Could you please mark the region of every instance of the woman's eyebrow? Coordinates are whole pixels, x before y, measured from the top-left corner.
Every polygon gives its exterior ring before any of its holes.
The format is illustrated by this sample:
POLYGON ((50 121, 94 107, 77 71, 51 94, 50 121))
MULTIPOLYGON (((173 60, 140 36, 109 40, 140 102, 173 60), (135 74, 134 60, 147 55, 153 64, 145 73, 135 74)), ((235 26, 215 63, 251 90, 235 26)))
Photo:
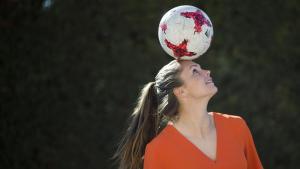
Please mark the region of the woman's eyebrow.
POLYGON ((194 64, 192 65, 191 65, 189 69, 190 69, 195 66, 197 67, 198 65, 200 68, 201 69, 200 65, 194 64))

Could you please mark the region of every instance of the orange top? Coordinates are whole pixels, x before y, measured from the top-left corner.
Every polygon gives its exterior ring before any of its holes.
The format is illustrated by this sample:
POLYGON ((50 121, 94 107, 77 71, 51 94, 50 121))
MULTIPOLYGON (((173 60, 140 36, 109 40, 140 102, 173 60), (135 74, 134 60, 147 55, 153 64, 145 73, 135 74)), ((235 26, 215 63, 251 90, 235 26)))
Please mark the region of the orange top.
POLYGON ((144 164, 143 162, 144 169, 264 169, 259 158, 251 132, 244 119, 240 116, 216 112, 211 112, 215 123, 217 136, 216 160, 211 159, 205 154, 174 127, 172 124, 168 123, 166 127, 153 139, 146 145, 144 157, 144 164))

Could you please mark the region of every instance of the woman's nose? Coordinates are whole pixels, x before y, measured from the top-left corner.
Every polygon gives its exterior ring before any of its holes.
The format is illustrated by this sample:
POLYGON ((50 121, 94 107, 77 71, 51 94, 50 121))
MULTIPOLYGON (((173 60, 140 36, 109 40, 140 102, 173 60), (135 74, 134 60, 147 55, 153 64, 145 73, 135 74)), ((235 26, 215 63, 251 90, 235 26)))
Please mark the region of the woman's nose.
POLYGON ((210 75, 210 70, 207 70, 207 73, 209 77, 210 75))

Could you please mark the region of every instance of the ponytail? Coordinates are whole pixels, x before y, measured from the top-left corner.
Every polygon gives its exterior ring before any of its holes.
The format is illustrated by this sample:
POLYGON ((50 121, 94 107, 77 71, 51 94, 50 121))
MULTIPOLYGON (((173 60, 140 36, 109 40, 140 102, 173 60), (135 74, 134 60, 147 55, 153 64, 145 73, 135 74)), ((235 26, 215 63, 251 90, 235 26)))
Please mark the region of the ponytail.
POLYGON ((178 77, 182 71, 182 69, 178 60, 172 60, 166 65, 162 67, 158 73, 155 78, 155 82, 150 82, 143 86, 138 99, 137 104, 132 114, 129 119, 129 126, 119 144, 116 153, 111 157, 120 163, 118 169, 143 169, 143 158, 145 150, 146 145, 165 128, 169 120, 176 120, 178 113, 178 101, 173 92, 174 88, 182 85, 183 81, 178 77))
POLYGON ((143 169, 143 157, 145 149, 146 144, 154 138, 159 132, 160 123, 161 119, 158 112, 158 103, 156 91, 155 82, 150 82, 143 86, 138 98, 137 104, 131 116, 130 117, 130 121, 129 126, 125 133, 123 138, 122 138, 120 143, 116 152, 112 158, 116 159, 119 163, 119 169, 143 169))

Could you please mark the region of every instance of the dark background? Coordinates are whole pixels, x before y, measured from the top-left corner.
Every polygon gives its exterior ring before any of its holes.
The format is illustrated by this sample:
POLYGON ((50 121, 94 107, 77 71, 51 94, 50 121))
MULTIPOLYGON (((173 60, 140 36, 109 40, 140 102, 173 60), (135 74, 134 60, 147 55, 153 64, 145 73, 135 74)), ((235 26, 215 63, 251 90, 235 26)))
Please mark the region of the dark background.
POLYGON ((158 70, 173 59, 162 50, 157 37, 158 24, 163 14, 173 7, 185 4, 193 5, 204 10, 209 15, 214 27, 214 38, 210 47, 206 54, 195 60, 205 69, 210 69, 218 91, 209 104, 208 110, 241 116, 245 118, 252 132, 259 155, 265 168, 280 169, 298 169, 300 156, 299 129, 300 125, 299 114, 299 89, 300 83, 299 72, 299 25, 300 1, 296 0, 281 1, 277 0, 228 0, 224 1, 214 0, 192 1, 140 0, 115 1, 109 0, 25 0, 1 0, 0 5, 0 92, 1 99, 0 134, 0 169, 36 169, 40 168, 63 169, 105 169, 116 168, 109 159, 115 150, 118 142, 127 126, 126 120, 132 112, 141 87, 149 81, 153 81, 158 70))

